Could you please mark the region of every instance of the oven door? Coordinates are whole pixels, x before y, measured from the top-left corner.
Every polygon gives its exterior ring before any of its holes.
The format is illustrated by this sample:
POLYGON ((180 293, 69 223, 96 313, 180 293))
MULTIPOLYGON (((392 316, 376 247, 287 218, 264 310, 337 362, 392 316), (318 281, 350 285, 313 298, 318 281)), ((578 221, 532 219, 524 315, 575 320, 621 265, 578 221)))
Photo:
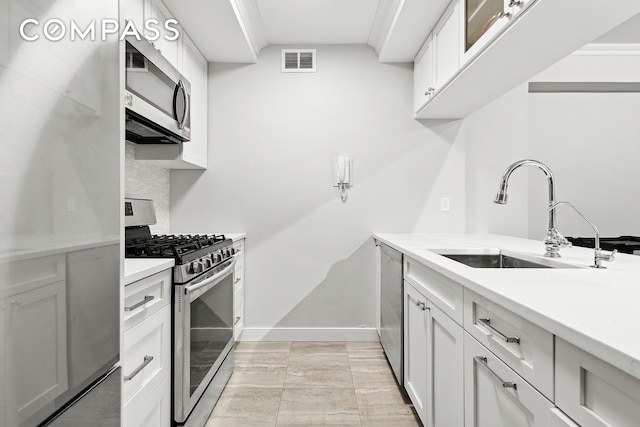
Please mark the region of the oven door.
POLYGON ((175 287, 174 362, 174 383, 175 419, 179 424, 184 422, 206 389, 218 369, 233 346, 233 319, 234 300, 233 277, 235 260, 230 260, 209 274, 197 279, 197 281, 175 287))

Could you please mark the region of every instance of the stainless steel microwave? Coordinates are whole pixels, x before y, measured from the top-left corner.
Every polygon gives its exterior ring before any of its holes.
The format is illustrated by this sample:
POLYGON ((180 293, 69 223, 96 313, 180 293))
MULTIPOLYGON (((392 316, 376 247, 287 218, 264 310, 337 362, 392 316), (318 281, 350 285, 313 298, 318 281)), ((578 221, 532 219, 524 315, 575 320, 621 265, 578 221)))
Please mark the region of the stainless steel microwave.
POLYGON ((191 136, 190 119, 190 84, 152 44, 145 39, 137 40, 134 36, 126 37, 126 80, 125 95, 126 117, 126 139, 135 143, 148 143, 155 144, 178 143, 189 141, 191 136))

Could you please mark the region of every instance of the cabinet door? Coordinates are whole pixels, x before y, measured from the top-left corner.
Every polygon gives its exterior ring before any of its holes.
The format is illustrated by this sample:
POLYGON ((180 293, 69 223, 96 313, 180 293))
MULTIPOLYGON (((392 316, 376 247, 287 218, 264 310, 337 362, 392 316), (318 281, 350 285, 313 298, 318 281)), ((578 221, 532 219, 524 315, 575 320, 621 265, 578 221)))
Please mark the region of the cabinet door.
POLYGON ((584 427, 626 427, 637 426, 640 419, 640 380, 559 338, 556 338, 556 405, 584 427))
POLYGON ((432 37, 430 35, 424 45, 417 57, 414 64, 414 108, 417 113, 430 98, 434 90, 433 71, 433 50, 432 37))
POLYGON ((141 405, 135 408, 136 412, 128 419, 123 420, 125 427, 169 427, 172 425, 171 420, 171 393, 170 380, 166 379, 141 405))
POLYGON ((208 122, 207 111, 208 85, 207 78, 208 64, 194 43, 187 35, 183 33, 182 38, 182 59, 181 72, 191 84, 191 141, 182 144, 182 160, 193 164, 203 168, 207 168, 208 138, 208 122))
POLYGON ((152 391, 170 377, 171 367, 171 314, 170 305, 165 307, 144 321, 133 327, 124 333, 124 351, 122 362, 124 377, 124 382, 122 390, 122 400, 124 404, 123 415, 125 422, 130 419, 132 415, 140 406, 152 391))
POLYGON ((136 29, 141 32, 144 30, 145 10, 145 0, 125 0, 123 6, 123 14, 125 20, 132 21, 136 29))
POLYGON ((434 87, 438 90, 459 70, 459 48, 460 44, 459 19, 459 5, 458 1, 453 1, 447 9, 433 31, 433 46, 435 62, 434 73, 434 87))
POLYGON ((428 405, 431 409, 427 415, 426 427, 462 427, 464 422, 464 387, 463 364, 463 328, 443 312, 427 300, 430 316, 428 323, 428 355, 427 360, 432 382, 427 392, 428 405))
POLYGON ((8 425, 18 425, 43 407, 66 390, 68 385, 67 362, 66 294, 65 282, 62 281, 9 296, 5 300, 5 359, 5 380, 2 385, 10 412, 6 413, 8 425), (33 351, 36 342, 39 351, 33 351))
POLYGON ((548 427, 553 404, 469 334, 464 332, 465 417, 465 427, 548 427))
POLYGON ((488 45, 513 19, 513 12, 511 4, 511 0, 488 0, 484 1, 472 0, 460 0, 463 8, 460 14, 460 19, 463 37, 460 44, 462 53, 461 58, 461 64, 465 63, 474 57, 488 45))
POLYGON ((426 302, 426 298, 422 295, 409 283, 405 281, 404 304, 404 384, 406 391, 414 405, 415 409, 423 423, 426 425, 427 403, 427 390, 429 380, 427 366, 427 354, 428 314, 426 302))
MULTIPOLYGON (((173 40, 166 40, 164 36, 173 36, 171 32, 167 31, 164 25, 167 20, 173 18, 171 13, 161 0, 151 0, 151 12, 149 18, 156 19, 159 23, 156 27, 160 33, 160 36, 157 40, 153 41, 154 46, 161 52, 162 56, 166 58, 176 69, 179 69, 179 65, 181 61, 180 54, 180 47, 181 39, 173 40)), ((177 24, 172 27, 176 28, 177 24)))

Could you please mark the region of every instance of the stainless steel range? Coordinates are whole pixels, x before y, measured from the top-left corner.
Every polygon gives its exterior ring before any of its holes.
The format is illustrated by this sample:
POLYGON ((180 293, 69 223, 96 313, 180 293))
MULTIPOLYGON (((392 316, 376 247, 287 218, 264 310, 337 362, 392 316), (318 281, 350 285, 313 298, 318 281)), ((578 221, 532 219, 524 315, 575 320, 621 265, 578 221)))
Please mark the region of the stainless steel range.
POLYGON ((231 240, 222 235, 169 235, 161 236, 151 235, 148 225, 156 223, 152 200, 125 199, 126 232, 125 257, 130 258, 173 258, 176 264, 173 271, 173 408, 175 424, 191 427, 204 425, 232 372, 233 358, 234 294, 233 290, 235 258, 231 240))

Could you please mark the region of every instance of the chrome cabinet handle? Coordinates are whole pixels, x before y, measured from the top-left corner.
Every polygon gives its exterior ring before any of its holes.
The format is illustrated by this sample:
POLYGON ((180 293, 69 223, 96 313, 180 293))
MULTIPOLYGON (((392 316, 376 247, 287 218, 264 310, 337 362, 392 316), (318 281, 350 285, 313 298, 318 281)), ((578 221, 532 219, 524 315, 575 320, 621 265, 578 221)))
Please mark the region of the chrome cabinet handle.
POLYGON ((517 389, 516 383, 502 380, 488 365, 486 357, 482 356, 475 356, 474 359, 477 363, 485 367, 490 374, 505 388, 510 388, 517 389))
POLYGON ((241 281, 241 278, 236 278, 234 282, 234 284, 236 284, 241 281))
POLYGON ((132 311, 143 305, 152 300, 156 297, 154 296, 145 296, 143 300, 137 303, 132 306, 125 307, 125 311, 132 311))
POLYGON ((424 302, 418 301, 417 300, 416 305, 419 307, 424 311, 429 309, 424 302))
POLYGON ((154 360, 154 357, 145 355, 143 361, 144 362, 129 375, 125 375, 124 378, 125 381, 128 381, 132 379, 138 374, 150 363, 154 360))
POLYGON ((234 324, 235 326, 241 319, 241 317, 237 316, 239 317, 236 317, 234 324))
POLYGON ((513 343, 520 344, 520 338, 516 336, 506 336, 495 328, 490 324, 490 318, 479 318, 478 321, 480 322, 489 329, 496 335, 503 340, 508 343, 513 343))
POLYGON ((435 92, 435 88, 431 87, 430 86, 424 94, 425 96, 429 96, 433 94, 435 92))
POLYGON ((521 6, 522 2, 523 1, 515 0, 510 0, 510 4, 509 2, 508 7, 510 7, 521 6))
POLYGON ((511 13, 509 12, 501 12, 497 15, 497 19, 505 18, 509 18, 511 15, 511 13))

